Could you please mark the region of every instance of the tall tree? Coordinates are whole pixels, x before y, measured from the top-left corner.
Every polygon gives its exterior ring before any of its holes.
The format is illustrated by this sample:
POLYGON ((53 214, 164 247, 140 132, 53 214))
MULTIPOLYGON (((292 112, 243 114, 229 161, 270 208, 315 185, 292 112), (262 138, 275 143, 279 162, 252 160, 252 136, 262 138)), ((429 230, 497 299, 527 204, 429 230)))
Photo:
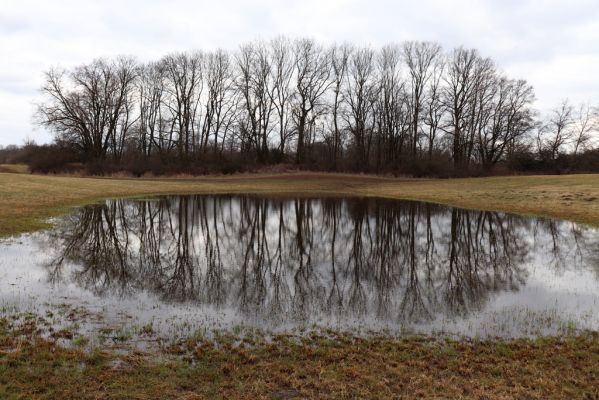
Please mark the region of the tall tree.
POLYGON ((383 161, 395 168, 399 166, 404 148, 405 139, 410 133, 410 125, 411 113, 409 109, 409 101, 405 87, 405 83, 401 76, 401 48, 395 45, 389 45, 382 48, 378 55, 378 76, 377 119, 378 125, 377 144, 379 148, 377 158, 377 170, 383 161))
POLYGON ((224 142, 226 138, 227 132, 232 123, 232 119, 236 110, 236 100, 233 89, 234 81, 232 66, 229 54, 222 50, 218 50, 206 56, 205 74, 207 92, 202 123, 201 146, 206 153, 209 147, 209 141, 212 140, 212 149, 215 154, 222 150, 222 142, 219 148, 219 140, 224 142))
POLYGON ((116 145, 119 122, 123 122, 121 134, 125 137, 130 126, 128 118, 130 111, 129 99, 135 78, 135 61, 125 58, 119 58, 114 62, 98 59, 89 64, 82 65, 69 72, 64 70, 52 69, 45 76, 45 81, 42 90, 48 100, 38 106, 37 115, 41 124, 55 132, 59 140, 67 142, 78 148, 88 160, 104 160, 112 145, 116 145), (125 114, 127 119, 123 120, 125 114))
POLYGON ((566 98, 559 106, 553 109, 539 132, 540 137, 539 142, 539 149, 547 153, 552 161, 555 161, 564 147, 571 142, 573 135, 572 127, 573 123, 573 107, 566 98))
POLYGON ((374 117, 374 107, 378 92, 378 88, 375 77, 374 51, 369 48, 361 48, 354 51, 350 59, 348 71, 348 77, 344 97, 348 107, 348 111, 345 116, 347 125, 352 136, 353 145, 356 155, 355 162, 358 167, 368 170, 369 166, 369 158, 375 122, 374 117))
POLYGON ((338 166, 338 160, 342 147, 342 130, 340 126, 340 115, 343 96, 342 91, 343 85, 346 79, 349 59, 353 50, 351 46, 347 44, 341 45, 334 45, 331 50, 332 92, 333 92, 331 109, 332 129, 332 135, 331 142, 333 166, 336 170, 338 166))
POLYGON ((438 135, 441 128, 441 124, 446 111, 446 108, 442 98, 443 89, 442 85, 442 81, 445 65, 444 57, 439 56, 434 65, 425 96, 426 101, 425 106, 425 112, 424 123, 427 127, 428 159, 432 160, 433 156, 433 152, 438 135))
POLYGON ((434 71, 435 64, 437 59, 441 53, 441 49, 440 45, 430 42, 408 42, 404 44, 403 51, 410 78, 410 88, 411 96, 410 100, 412 117, 412 132, 410 140, 412 157, 416 157, 419 138, 421 117, 422 104, 426 86, 430 78, 434 71))
POLYGON ((281 155, 285 154, 287 142, 291 135, 289 127, 290 113, 290 105, 293 93, 291 85, 291 81, 293 77, 294 67, 291 44, 287 38, 283 37, 278 37, 271 41, 271 55, 273 67, 273 104, 276 110, 278 117, 279 139, 279 148, 281 155))
POLYGON ((306 132, 314 122, 324 105, 323 96, 331 83, 329 79, 331 71, 330 66, 330 54, 324 50, 322 46, 317 45, 315 41, 311 39, 300 39, 294 42, 294 62, 296 80, 295 85, 296 90, 293 105, 293 115, 295 120, 297 136, 296 159, 297 164, 303 162, 305 158, 306 136, 306 132))
POLYGON ((581 103, 579 106, 574 115, 573 138, 573 154, 576 155, 581 151, 585 150, 591 142, 593 138, 592 132, 599 130, 599 117, 588 103, 581 103))
POLYGON ((203 54, 199 52, 192 53, 177 53, 166 56, 162 61, 166 79, 165 91, 168 95, 166 104, 171 114, 172 122, 168 140, 176 143, 178 155, 186 159, 199 145, 196 118, 203 88, 202 70, 203 54))
POLYGON ((162 144, 157 134, 160 134, 160 114, 162 101, 162 97, 164 92, 164 72, 161 63, 151 63, 140 67, 140 77, 137 82, 137 89, 139 113, 138 135, 138 147, 143 156, 150 156, 155 146, 160 150, 162 149, 162 144))
POLYGON ((449 126, 447 131, 452 137, 452 155, 455 166, 461 165, 464 160, 467 139, 465 135, 468 125, 470 116, 468 107, 472 99, 475 85, 474 75, 476 66, 479 56, 477 50, 468 50, 461 47, 454 50, 448 60, 444 91, 444 102, 450 118, 449 126))
POLYGON ((534 100, 533 88, 522 80, 511 80, 505 77, 499 77, 494 80, 493 97, 491 101, 489 121, 478 132, 478 150, 483 167, 488 169, 501 160, 509 146, 513 145, 515 141, 522 137, 533 128, 533 116, 531 105, 534 100))
POLYGON ((241 144, 242 149, 253 149, 256 153, 260 162, 268 161, 268 146, 271 129, 271 115, 274 109, 273 99, 272 68, 267 47, 263 42, 242 45, 236 57, 238 72, 236 86, 240 93, 242 104, 245 111, 242 115, 243 120, 239 123, 240 128, 241 144))

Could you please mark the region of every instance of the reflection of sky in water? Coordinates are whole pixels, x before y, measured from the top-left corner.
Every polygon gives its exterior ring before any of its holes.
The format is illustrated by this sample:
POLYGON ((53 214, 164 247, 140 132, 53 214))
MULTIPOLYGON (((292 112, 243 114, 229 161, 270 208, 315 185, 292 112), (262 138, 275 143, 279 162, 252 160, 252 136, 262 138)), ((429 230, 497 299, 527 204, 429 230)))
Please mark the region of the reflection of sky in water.
POLYGON ((385 330, 392 334, 442 332, 473 337, 496 336, 512 337, 563 333, 566 327, 599 330, 598 231, 568 222, 539 220, 494 213, 461 210, 412 202, 366 199, 267 199, 257 197, 189 196, 147 201, 112 201, 80 209, 62 219, 56 229, 0 241, 0 310, 8 314, 14 304, 20 311, 46 312, 61 304, 84 307, 96 317, 80 323, 89 333, 101 325, 142 326, 150 323, 163 335, 183 335, 194 331, 248 325, 280 333, 316 325, 364 333, 385 330))

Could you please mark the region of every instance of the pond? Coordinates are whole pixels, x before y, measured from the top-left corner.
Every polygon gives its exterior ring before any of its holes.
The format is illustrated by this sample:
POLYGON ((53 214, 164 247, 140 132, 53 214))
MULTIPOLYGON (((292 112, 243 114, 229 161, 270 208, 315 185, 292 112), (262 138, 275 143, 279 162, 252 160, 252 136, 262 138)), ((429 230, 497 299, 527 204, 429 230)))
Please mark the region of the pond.
POLYGON ((366 198, 315 198, 193 195, 137 200, 110 200, 80 208, 56 221, 56 228, 0 241, 0 311, 44 314, 51 331, 71 324, 87 335, 110 326, 132 331, 148 326, 158 335, 168 337, 242 326, 277 333, 300 332, 312 329, 332 329, 360 334, 400 335, 416 333, 472 337, 515 337, 562 334, 585 329, 599 330, 599 230, 570 222, 517 216, 503 213, 467 210, 419 202, 366 198))

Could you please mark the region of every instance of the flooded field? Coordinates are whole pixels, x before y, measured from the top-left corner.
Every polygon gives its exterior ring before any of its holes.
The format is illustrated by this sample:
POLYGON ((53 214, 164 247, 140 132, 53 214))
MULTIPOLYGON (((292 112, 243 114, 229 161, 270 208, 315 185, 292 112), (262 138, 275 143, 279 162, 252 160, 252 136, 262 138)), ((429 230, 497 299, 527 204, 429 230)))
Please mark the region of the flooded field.
POLYGON ((339 330, 359 335, 380 334, 395 336, 417 333, 466 337, 515 337, 564 334, 599 329, 599 231, 570 222, 514 216, 501 213, 466 210, 416 202, 358 198, 305 198, 203 195, 199 196, 174 196, 143 200, 110 200, 75 210, 57 221, 56 228, 0 241, 0 313, 24 321, 34 315, 43 317, 41 326, 47 334, 123 340, 144 336, 148 340, 169 340, 190 335, 209 335, 221 330, 236 332, 248 329, 264 332, 297 334, 312 330, 339 330))

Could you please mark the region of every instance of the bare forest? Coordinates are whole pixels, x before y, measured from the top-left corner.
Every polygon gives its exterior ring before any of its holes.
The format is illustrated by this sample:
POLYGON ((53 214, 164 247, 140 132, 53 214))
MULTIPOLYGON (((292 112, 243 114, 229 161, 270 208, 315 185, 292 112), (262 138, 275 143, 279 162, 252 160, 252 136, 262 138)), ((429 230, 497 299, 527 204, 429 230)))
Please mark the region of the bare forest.
POLYGON ((478 51, 461 47, 448 50, 433 42, 410 42, 389 44, 380 48, 358 47, 348 43, 325 46, 312 39, 278 37, 268 41, 254 41, 241 45, 237 50, 194 51, 169 54, 158 60, 142 63, 131 57, 100 59, 69 69, 53 68, 46 72, 42 101, 37 107, 35 122, 56 134, 53 145, 36 146, 32 144, 0 150, 0 162, 19 157, 41 172, 80 167, 96 174, 125 170, 134 174, 179 172, 200 173, 227 173, 259 169, 280 163, 293 168, 425 176, 468 175, 528 171, 559 172, 599 170, 599 156, 596 139, 598 111, 589 104, 575 105, 565 100, 549 113, 536 112, 534 88, 523 79, 507 76, 495 62, 478 51))

